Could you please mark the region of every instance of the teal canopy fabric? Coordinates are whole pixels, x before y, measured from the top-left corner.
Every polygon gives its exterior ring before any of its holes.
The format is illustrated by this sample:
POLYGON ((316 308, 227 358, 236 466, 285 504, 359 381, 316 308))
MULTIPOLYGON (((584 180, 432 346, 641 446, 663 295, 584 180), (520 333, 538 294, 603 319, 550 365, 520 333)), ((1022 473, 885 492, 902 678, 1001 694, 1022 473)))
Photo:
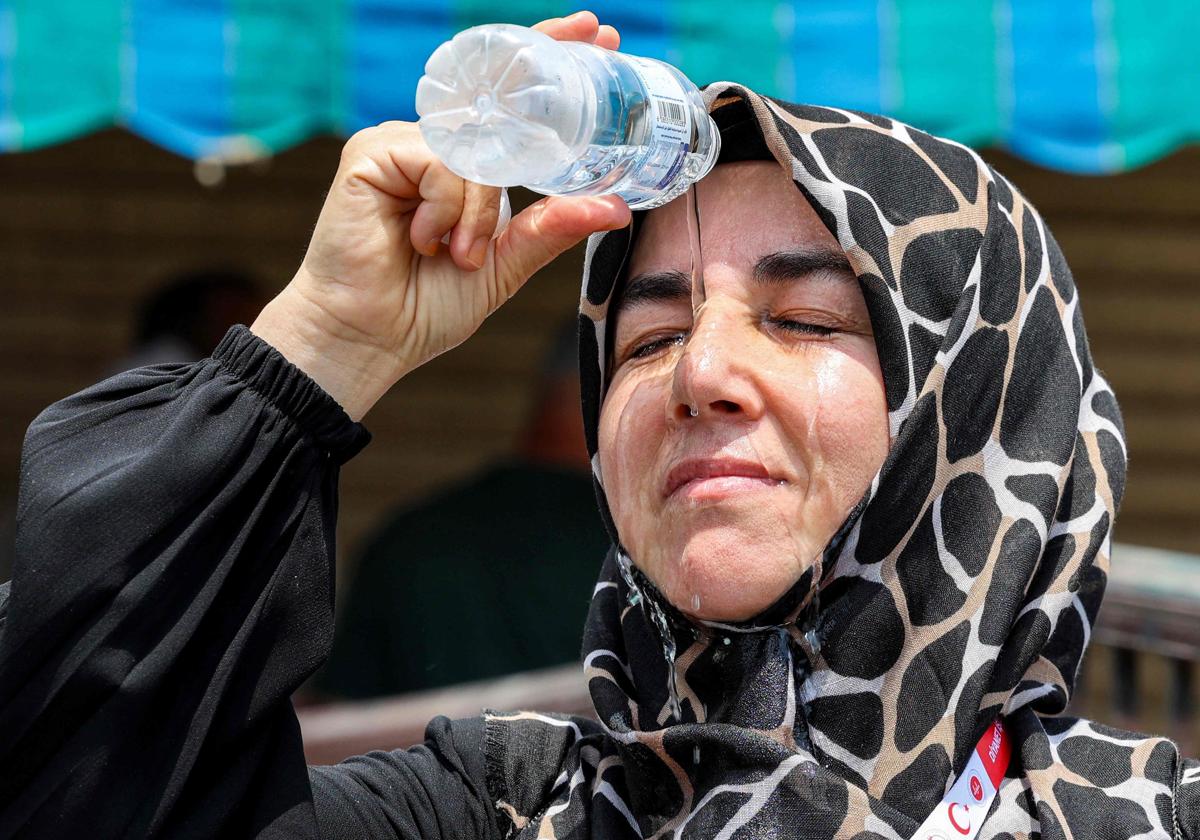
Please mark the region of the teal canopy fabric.
MULTIPOLYGON (((892 114, 919 127, 976 146, 999 145, 1044 166, 1082 173, 1104 173, 1140 166, 1200 137, 1200 12, 1194 0, 850 0, 670 0, 598 0, 588 7, 622 31, 624 51, 668 60, 699 83, 728 79, 784 99, 892 114)), ((414 120, 413 95, 426 58, 438 44, 467 26, 500 20, 527 24, 578 8, 550 0, 511 0, 503 4, 469 0, 0 0, 0 152, 54 144, 109 125, 120 125, 184 156, 238 161, 278 151, 319 133, 345 134, 386 119, 414 120)))

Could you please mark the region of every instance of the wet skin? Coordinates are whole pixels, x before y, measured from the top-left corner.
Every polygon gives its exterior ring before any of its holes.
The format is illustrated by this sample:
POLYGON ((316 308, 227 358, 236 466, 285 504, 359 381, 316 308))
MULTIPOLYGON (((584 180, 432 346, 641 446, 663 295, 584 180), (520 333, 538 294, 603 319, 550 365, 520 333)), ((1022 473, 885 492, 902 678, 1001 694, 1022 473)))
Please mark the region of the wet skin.
POLYGON ((839 245, 777 163, 754 161, 719 165, 699 186, 705 300, 694 312, 688 273, 690 254, 683 197, 649 213, 640 232, 616 315, 610 381, 601 410, 599 456, 604 487, 622 542, 634 561, 678 608, 698 618, 720 621, 746 620, 772 604, 800 579, 868 488, 888 452, 889 436, 883 380, 864 297, 839 245))

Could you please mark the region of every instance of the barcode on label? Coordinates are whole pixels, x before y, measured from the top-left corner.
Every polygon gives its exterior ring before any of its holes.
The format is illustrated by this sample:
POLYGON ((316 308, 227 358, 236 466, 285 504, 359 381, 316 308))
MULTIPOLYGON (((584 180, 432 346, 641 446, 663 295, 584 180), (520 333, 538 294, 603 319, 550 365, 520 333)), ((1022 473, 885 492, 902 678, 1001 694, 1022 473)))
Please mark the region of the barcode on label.
POLYGON ((680 103, 663 99, 659 99, 659 116, 663 121, 676 126, 681 127, 687 124, 683 107, 680 103))

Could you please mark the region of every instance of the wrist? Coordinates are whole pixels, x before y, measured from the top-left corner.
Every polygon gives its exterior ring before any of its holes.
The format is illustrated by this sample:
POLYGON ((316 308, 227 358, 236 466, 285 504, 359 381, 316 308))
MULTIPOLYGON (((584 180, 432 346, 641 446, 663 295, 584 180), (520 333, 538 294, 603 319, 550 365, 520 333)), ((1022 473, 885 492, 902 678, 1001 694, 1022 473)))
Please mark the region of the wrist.
POLYGON ((290 362, 311 378, 343 408, 352 420, 359 421, 399 377, 393 373, 396 367, 394 356, 340 325, 321 307, 296 289, 293 282, 264 307, 250 328, 251 332, 274 347, 290 362))

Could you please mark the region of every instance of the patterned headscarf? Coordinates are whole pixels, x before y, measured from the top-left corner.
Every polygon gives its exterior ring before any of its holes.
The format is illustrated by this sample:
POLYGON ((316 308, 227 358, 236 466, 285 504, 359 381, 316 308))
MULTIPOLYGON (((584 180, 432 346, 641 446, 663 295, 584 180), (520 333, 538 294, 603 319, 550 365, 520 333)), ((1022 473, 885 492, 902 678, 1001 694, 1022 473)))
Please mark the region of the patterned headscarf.
MULTIPOLYGON (((840 243, 862 286, 883 368, 892 448, 864 498, 812 568, 781 601, 749 622, 727 626, 692 622, 671 606, 618 546, 607 557, 584 634, 584 665, 599 724, 528 713, 487 716, 489 785, 518 837, 888 838, 907 840, 939 802, 991 722, 1001 715, 1014 739, 1013 759, 980 838, 1191 837, 1200 833, 1200 765, 1180 759, 1175 744, 1064 716, 1105 587, 1113 517, 1123 491, 1126 456, 1121 418, 1109 386, 1092 366, 1075 285, 1061 251, 1034 207, 970 149, 879 116, 780 102, 728 82, 707 86, 703 97, 724 138, 721 161, 760 158, 777 161, 840 243)), ((583 397, 589 450, 597 464, 597 425, 605 390, 607 317, 643 214, 630 227, 593 236, 588 247, 580 314, 583 397)), ((601 508, 616 541, 597 472, 601 508)))

